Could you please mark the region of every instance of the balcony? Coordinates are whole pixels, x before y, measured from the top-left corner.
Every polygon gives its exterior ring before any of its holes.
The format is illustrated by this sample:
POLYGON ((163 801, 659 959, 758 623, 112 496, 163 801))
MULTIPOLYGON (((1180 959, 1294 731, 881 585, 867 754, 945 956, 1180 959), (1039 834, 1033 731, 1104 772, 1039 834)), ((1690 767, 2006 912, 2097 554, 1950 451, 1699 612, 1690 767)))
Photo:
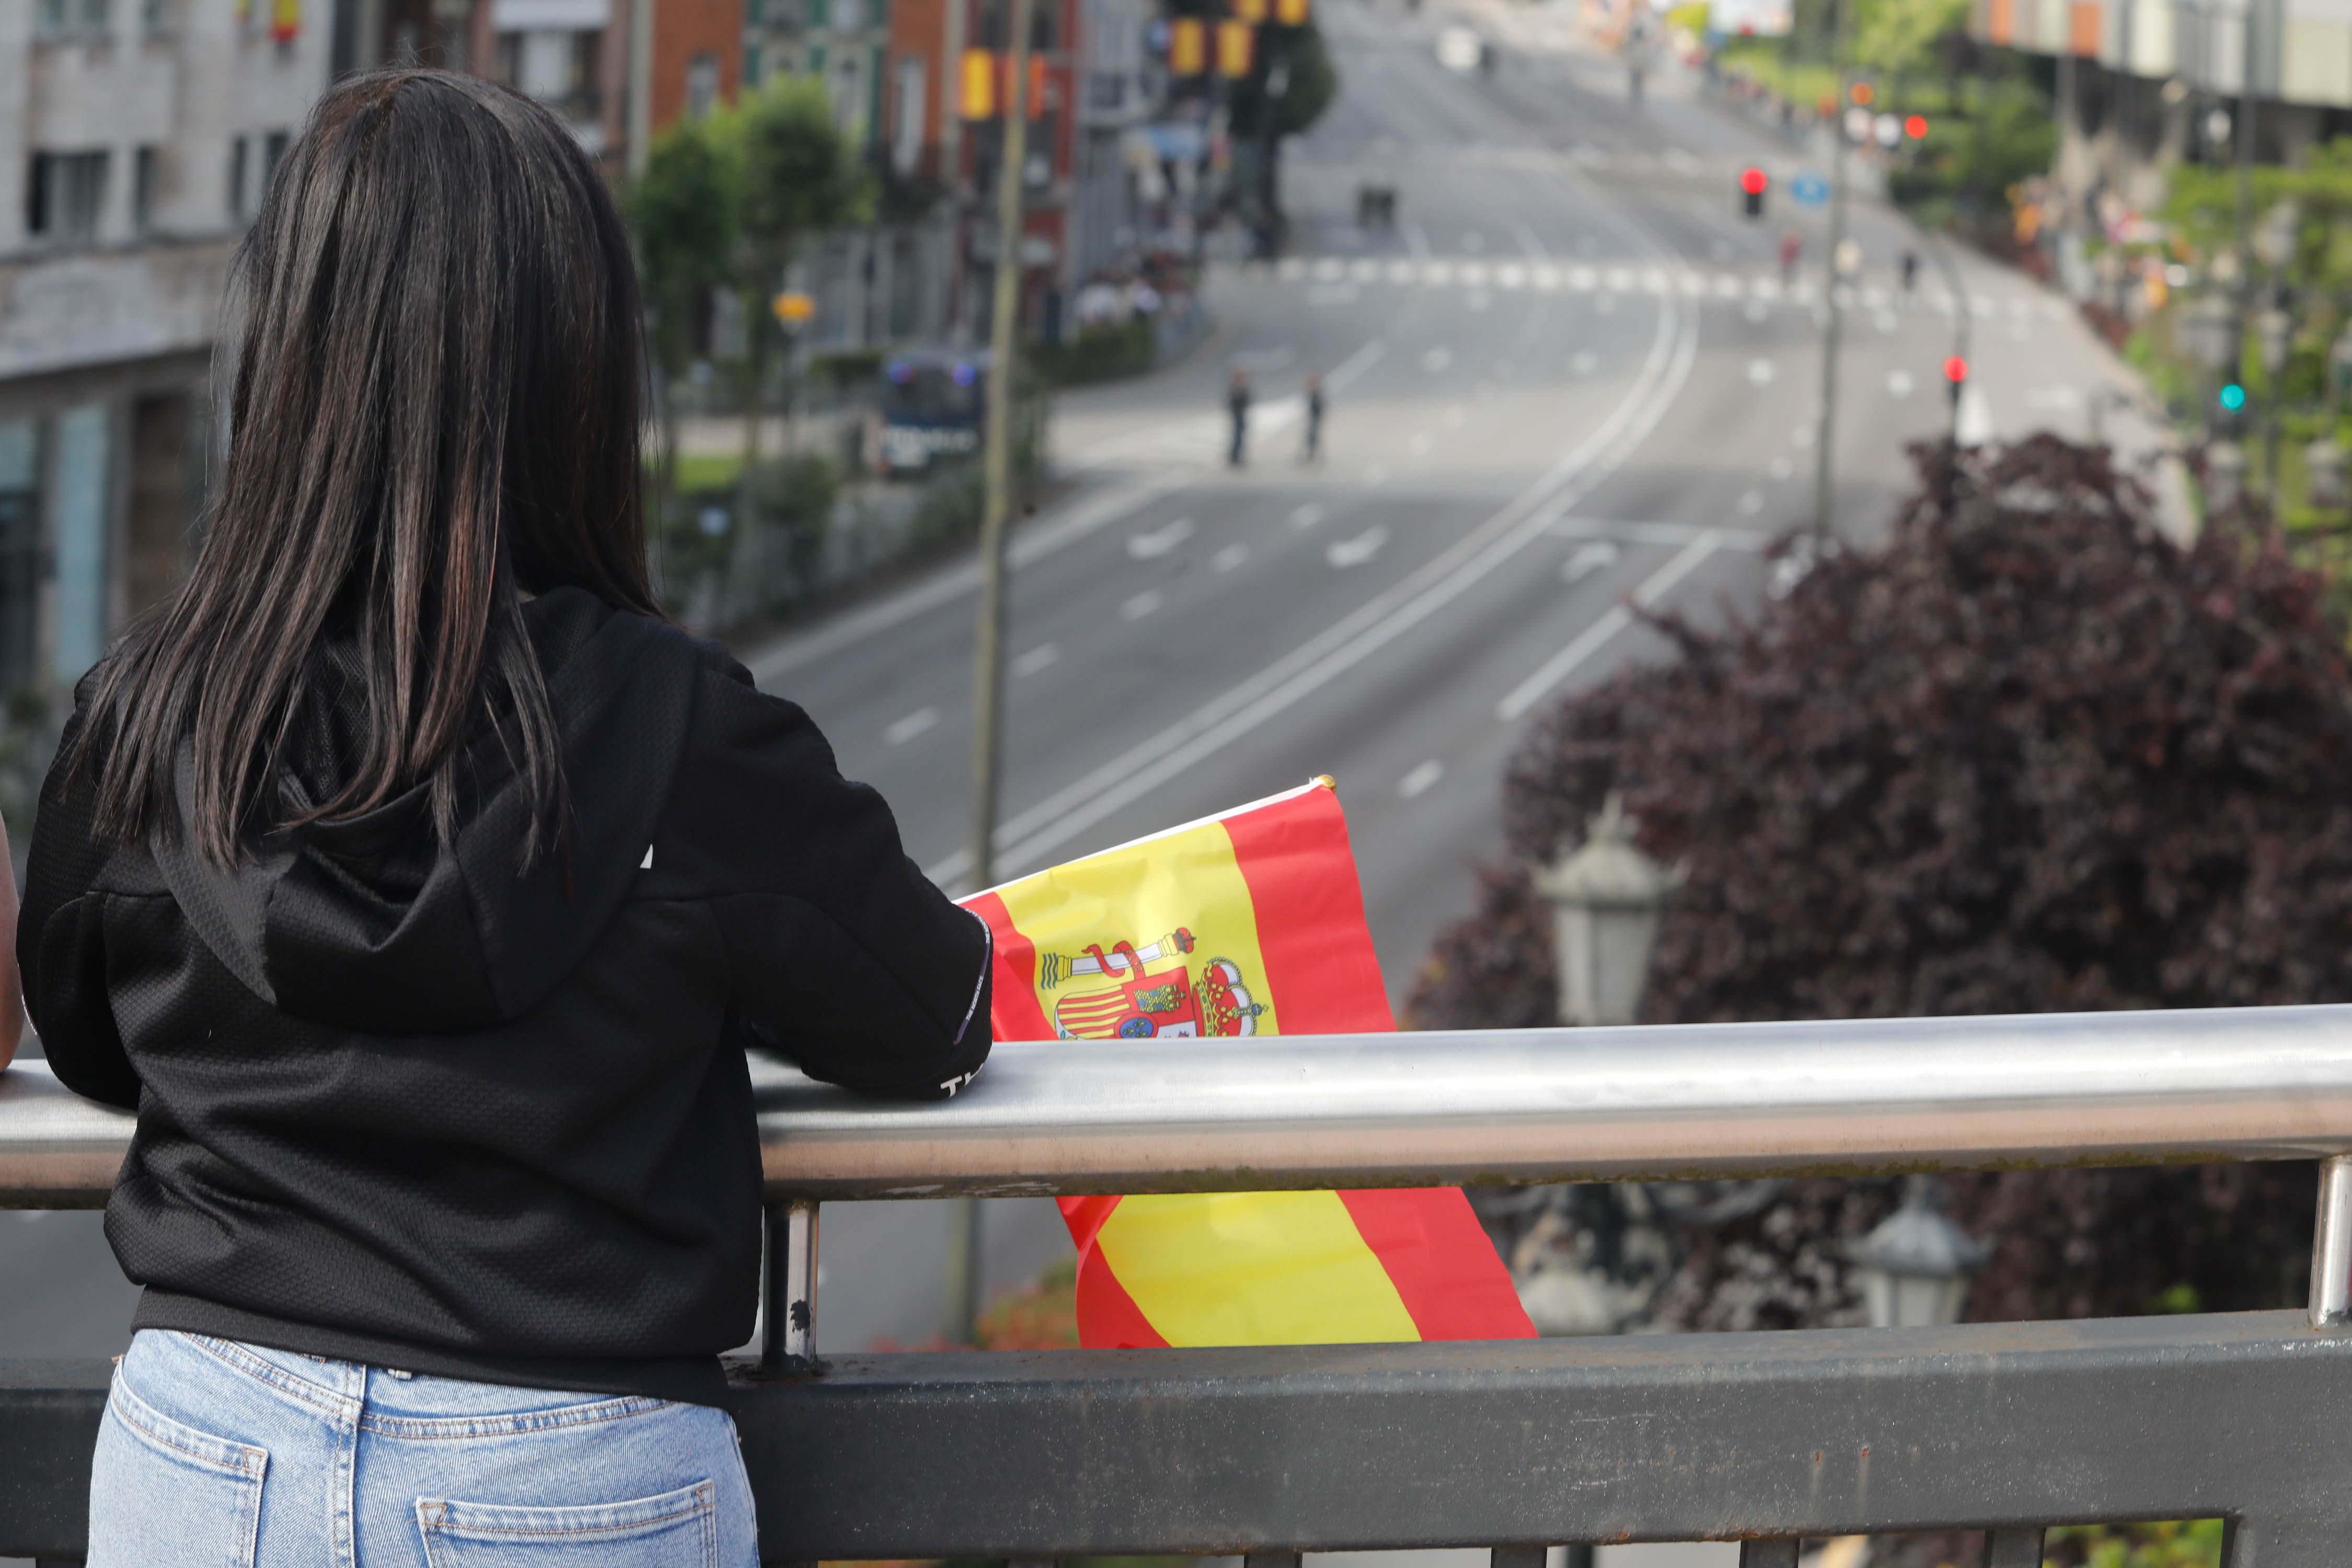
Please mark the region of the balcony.
MULTIPOLYGON (((1990 1531, 1989 1568, 2037 1564, 2045 1526, 2148 1518, 2226 1517, 2231 1568, 2322 1568, 2352 1539, 2352 1498, 2336 1419, 2352 1389, 2352 1006, 2220 1011, 1003 1047, 972 1089, 941 1105, 877 1105, 770 1065, 757 1074, 772 1229, 761 1365, 741 1368, 736 1403, 769 1560, 1244 1553, 1255 1568, 1285 1568, 1302 1552, 1437 1546, 1490 1548, 1496 1568, 1536 1568, 1548 1546, 1642 1540, 1739 1540, 1743 1563, 1793 1568, 1801 1538, 1958 1527, 1990 1531), (2324 1160, 2310 1310, 1939 1328, 1273 1349, 810 1356, 820 1204, 828 1199, 1880 1173, 2319 1157, 2324 1160)), ((81 1552, 85 1478, 109 1366, 0 1362, 0 1552, 68 1561, 81 1552)), ((129 1120, 68 1096, 37 1066, 0 1075, 0 1203, 25 1208, 98 1205, 123 1152, 129 1120)))

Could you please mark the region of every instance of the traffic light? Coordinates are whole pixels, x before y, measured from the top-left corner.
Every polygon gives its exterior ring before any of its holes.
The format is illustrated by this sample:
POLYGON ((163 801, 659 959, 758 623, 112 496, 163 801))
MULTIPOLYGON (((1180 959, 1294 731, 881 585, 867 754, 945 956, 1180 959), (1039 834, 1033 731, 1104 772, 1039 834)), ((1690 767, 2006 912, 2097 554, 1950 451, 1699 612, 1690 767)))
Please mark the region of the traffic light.
POLYGON ((1903 127, 1906 136, 1913 141, 1924 140, 1927 132, 1928 123, 1925 116, 1914 113, 1906 119, 1903 127))
POLYGON ((2232 382, 2223 385, 2219 392, 2219 402, 2225 410, 2233 414, 2242 410, 2247 401, 2247 393, 2242 384, 2232 382))
POLYGON ((1738 183, 1743 196, 1745 215, 1750 218, 1761 218, 1765 209, 1765 197, 1769 185, 1769 175, 1759 166, 1748 166, 1740 173, 1738 183))
POLYGON ((1178 16, 1171 22, 1169 51, 1169 70, 1173 77, 1184 78, 1199 76, 1205 70, 1207 60, 1206 24, 1198 16, 1178 16))

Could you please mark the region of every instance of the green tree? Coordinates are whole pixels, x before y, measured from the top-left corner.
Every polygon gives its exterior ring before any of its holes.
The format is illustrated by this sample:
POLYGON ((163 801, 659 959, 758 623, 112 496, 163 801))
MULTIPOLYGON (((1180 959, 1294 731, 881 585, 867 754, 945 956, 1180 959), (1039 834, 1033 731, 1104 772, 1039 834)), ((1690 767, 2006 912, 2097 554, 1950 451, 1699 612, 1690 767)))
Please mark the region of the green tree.
POLYGON ((650 349, 663 374, 660 458, 656 474, 656 494, 666 503, 676 483, 675 383, 685 374, 692 352, 692 316, 698 305, 727 280, 739 237, 738 172, 731 150, 706 121, 689 121, 675 126, 656 141, 646 167, 626 192, 626 210, 635 234, 650 326, 650 349))
POLYGON ((1858 68, 1896 79, 1927 72, 1935 63, 1947 38, 1965 26, 1969 7, 1968 0, 1869 0, 1859 8, 1852 40, 1852 59, 1858 68))
POLYGON ((1234 138, 1267 153, 1259 174, 1261 199, 1269 211, 1278 205, 1277 175, 1280 139, 1303 133, 1318 121, 1338 95, 1339 77, 1318 28, 1311 19, 1297 27, 1268 22, 1258 28, 1260 44, 1249 76, 1234 84, 1229 100, 1229 121, 1234 138), (1272 141, 1266 141, 1267 80, 1278 65, 1285 75, 1283 90, 1273 97, 1272 141))
POLYGON ((835 123, 833 105, 821 82, 812 76, 776 79, 720 120, 719 132, 730 142, 737 168, 739 227, 737 276, 746 325, 744 471, 747 478, 758 460, 758 400, 772 347, 780 330, 770 305, 800 247, 814 234, 863 220, 872 202, 868 178, 835 123))

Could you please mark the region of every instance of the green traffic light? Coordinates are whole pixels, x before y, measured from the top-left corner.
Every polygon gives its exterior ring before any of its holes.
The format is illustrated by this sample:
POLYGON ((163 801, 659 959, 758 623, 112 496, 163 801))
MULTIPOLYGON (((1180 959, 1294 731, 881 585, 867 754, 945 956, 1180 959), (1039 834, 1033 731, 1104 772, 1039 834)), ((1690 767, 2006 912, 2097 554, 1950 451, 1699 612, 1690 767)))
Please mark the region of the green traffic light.
POLYGON ((2219 400, 2223 408, 2231 412, 2236 412, 2244 406, 2247 396, 2245 390, 2242 385, 2232 383, 2225 385, 2220 390, 2219 400))

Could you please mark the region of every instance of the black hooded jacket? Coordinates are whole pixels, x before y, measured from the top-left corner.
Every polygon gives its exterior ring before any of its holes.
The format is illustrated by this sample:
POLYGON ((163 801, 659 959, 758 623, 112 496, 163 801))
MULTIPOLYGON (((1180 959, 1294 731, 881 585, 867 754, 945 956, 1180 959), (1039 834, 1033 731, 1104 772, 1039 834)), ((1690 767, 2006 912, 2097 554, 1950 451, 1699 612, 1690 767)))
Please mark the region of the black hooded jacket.
MULTIPOLYGON (((92 838, 90 767, 51 773, 37 817, 17 946, 26 1003, 54 1071, 78 1093, 138 1110, 138 1130, 108 1209, 105 1231, 127 1275, 145 1287, 134 1325, 209 1332, 293 1351, 475 1380, 717 1402, 723 1391, 716 1356, 750 1337, 760 1268, 760 1159, 744 1048, 772 1047, 818 1078, 877 1094, 938 1097, 970 1077, 989 1049, 986 926, 946 900, 907 858, 881 798, 843 779, 814 725, 711 645, 565 588, 525 606, 562 741, 570 824, 559 847, 516 873, 530 811, 490 740, 451 843, 432 832, 425 786, 359 819, 273 835, 223 868, 170 826, 129 847, 92 838)), ((330 679, 298 733, 281 785, 300 800, 331 789, 361 721, 330 679)))

